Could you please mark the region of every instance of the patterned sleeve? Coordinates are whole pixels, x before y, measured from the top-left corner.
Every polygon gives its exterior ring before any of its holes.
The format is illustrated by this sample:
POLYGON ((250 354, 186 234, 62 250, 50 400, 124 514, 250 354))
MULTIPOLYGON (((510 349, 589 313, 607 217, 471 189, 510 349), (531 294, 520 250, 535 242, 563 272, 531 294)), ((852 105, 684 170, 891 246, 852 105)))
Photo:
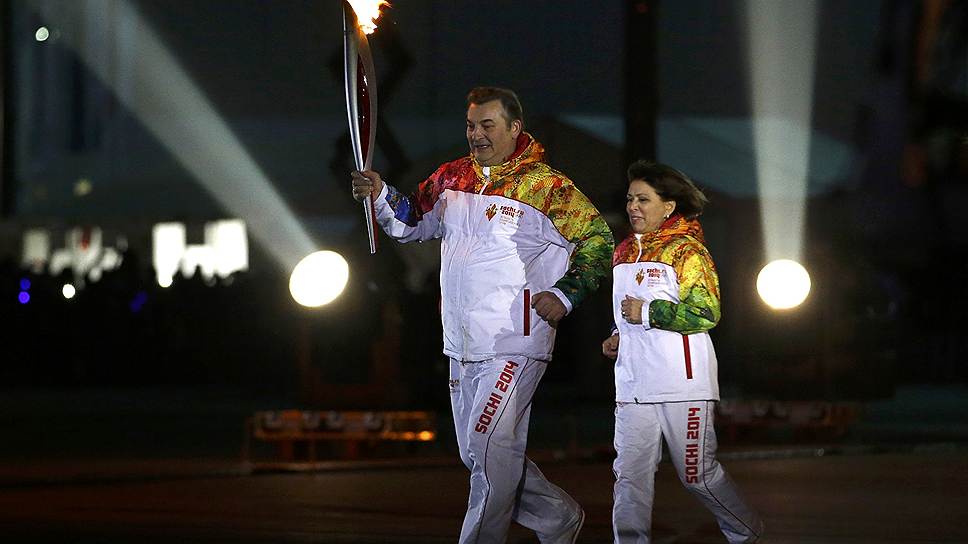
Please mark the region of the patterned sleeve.
POLYGON ((598 287, 601 281, 609 272, 614 244, 613 236, 607 224, 598 211, 585 195, 570 183, 561 186, 553 192, 555 203, 549 207, 548 216, 558 230, 575 248, 571 255, 568 269, 565 274, 554 286, 566 296, 572 307, 576 306, 598 287))
POLYGON ((649 306, 649 320, 652 327, 678 332, 687 335, 710 330, 717 324, 721 316, 719 284, 714 264, 708 252, 703 246, 691 243, 684 245, 682 252, 676 259, 674 265, 679 281, 680 291, 678 304, 668 300, 653 300, 649 306))
POLYGON ((376 210, 377 220, 389 236, 401 242, 433 239, 441 236, 440 226, 441 220, 437 204, 441 190, 441 178, 443 166, 429 178, 420 184, 415 192, 409 197, 404 195, 391 185, 384 183, 385 188, 376 202, 376 210))

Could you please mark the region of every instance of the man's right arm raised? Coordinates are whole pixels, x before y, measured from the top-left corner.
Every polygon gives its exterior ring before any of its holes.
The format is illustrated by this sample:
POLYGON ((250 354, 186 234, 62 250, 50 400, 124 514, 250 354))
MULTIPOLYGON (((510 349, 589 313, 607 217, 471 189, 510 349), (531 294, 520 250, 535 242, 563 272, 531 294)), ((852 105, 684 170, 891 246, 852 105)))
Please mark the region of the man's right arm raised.
POLYGON ((372 186, 370 190, 379 192, 375 200, 375 212, 377 220, 388 236, 402 242, 430 240, 442 236, 441 222, 443 203, 439 198, 440 192, 437 180, 437 172, 419 185, 417 190, 409 197, 402 194, 395 188, 384 182, 376 172, 369 171, 362 173, 353 173, 354 195, 359 199, 360 193, 367 194, 365 184, 368 180, 372 186))

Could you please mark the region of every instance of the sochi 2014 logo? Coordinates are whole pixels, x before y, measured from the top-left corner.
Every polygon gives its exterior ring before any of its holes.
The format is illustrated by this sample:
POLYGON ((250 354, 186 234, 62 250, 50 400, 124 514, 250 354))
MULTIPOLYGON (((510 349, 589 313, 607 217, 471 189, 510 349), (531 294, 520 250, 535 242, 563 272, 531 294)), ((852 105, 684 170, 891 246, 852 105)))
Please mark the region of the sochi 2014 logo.
POLYGON ((635 277, 636 282, 637 282, 640 286, 645 276, 644 271, 643 269, 639 269, 639 270, 635 277))
POLYGON ((497 212, 497 209, 496 204, 492 203, 485 211, 486 216, 489 221, 493 219, 497 212))

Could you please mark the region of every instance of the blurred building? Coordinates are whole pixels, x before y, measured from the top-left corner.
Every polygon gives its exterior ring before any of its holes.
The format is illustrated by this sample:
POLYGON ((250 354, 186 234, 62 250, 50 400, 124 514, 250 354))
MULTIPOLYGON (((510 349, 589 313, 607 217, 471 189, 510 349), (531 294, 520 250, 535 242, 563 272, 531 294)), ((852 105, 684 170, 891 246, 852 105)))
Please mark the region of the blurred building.
MULTIPOLYGON (((2 338, 13 352, 2 374, 8 384, 205 383, 232 381, 294 391, 315 403, 447 404, 437 316, 436 245, 398 246, 385 239, 376 257, 367 256, 360 212, 346 190, 350 162, 341 76, 341 18, 338 3, 205 2, 32 0, 2 4, 4 88, 0 307, 16 317, 2 338), (247 268, 209 285, 183 270, 165 290, 154 281, 152 231, 159 222, 184 224, 186 245, 205 245, 205 223, 236 218, 247 224, 247 268), (351 264, 350 286, 338 304, 314 313, 294 307, 286 291, 289 269, 280 259, 283 219, 298 227, 313 246, 340 250, 351 264), (73 229, 94 233, 123 260, 68 301, 61 294, 63 270, 23 262, 27 233, 48 232, 50 256, 73 229), (248 177, 225 179, 239 164, 239 152, 292 217, 277 217, 248 177), (19 281, 32 280, 30 303, 18 301, 19 281)), ((766 309, 752 288, 765 256, 758 177, 747 2, 541 1, 497 7, 485 18, 460 3, 412 0, 389 7, 372 41, 381 80, 376 167, 400 189, 410 190, 439 164, 467 152, 463 137, 464 94, 472 85, 495 84, 515 88, 524 103, 527 129, 547 146, 551 164, 568 174, 606 215, 617 236, 624 235, 625 162, 645 154, 689 172, 712 198, 704 226, 722 279, 724 320, 714 332, 725 391, 734 396, 865 398, 889 395, 898 380, 966 380, 960 361, 968 350, 947 308, 960 307, 966 270, 964 225, 955 206, 966 189, 964 3, 861 2, 817 2, 808 142, 803 257, 814 275, 814 290, 804 307, 781 315, 766 309), (921 176, 901 177, 902 157, 922 166, 921 176)), ((611 373, 598 348, 610 325, 608 283, 562 325, 548 390, 606 400, 611 396, 611 373)))

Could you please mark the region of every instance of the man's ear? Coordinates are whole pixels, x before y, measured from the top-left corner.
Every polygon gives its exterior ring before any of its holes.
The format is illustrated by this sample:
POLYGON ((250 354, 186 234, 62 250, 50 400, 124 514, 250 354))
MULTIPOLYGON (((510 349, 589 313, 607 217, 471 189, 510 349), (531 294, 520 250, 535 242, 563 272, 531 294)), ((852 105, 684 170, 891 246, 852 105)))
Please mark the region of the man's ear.
POLYGON ((512 134, 515 138, 521 133, 523 129, 523 125, 521 120, 515 120, 511 122, 511 130, 512 134))

